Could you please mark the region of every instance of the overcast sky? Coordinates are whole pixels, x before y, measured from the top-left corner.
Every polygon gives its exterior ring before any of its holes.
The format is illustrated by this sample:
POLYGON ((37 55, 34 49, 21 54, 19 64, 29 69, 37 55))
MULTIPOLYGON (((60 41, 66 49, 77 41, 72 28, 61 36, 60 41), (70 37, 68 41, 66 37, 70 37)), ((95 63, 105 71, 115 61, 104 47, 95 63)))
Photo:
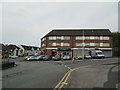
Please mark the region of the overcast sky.
MULTIPOLYGON (((22 44, 27 45, 31 45, 40 46, 40 39, 46 34, 52 30, 52 28, 107 28, 111 30, 113 32, 117 32, 118 30, 118 3, 116 2, 18 2, 5 2, 3 3, 2 4, 2 40, 0 40, 0 42, 4 43, 5 44, 15 44, 19 45, 22 44)), ((0 6, 1 7, 1 3, 0 6)))

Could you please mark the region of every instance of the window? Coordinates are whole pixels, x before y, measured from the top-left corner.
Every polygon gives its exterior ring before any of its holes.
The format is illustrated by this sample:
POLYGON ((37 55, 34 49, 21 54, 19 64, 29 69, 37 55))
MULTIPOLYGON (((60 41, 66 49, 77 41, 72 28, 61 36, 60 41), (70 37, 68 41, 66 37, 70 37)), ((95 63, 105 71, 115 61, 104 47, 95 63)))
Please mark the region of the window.
POLYGON ((57 43, 53 42, 52 46, 56 46, 56 44, 57 43))
POLYGON ((109 40, 109 37, 107 36, 105 36, 101 39, 105 40, 109 40))
POLYGON ((94 40, 95 37, 94 36, 90 36, 90 40, 94 40))
POLYGON ((100 40, 100 37, 96 36, 95 37, 94 36, 95 40, 100 40))
POLYGON ((61 44, 62 43, 58 42, 57 41, 56 46, 61 46, 61 44))
POLYGON ((82 43, 78 42, 77 44, 76 42, 76 46, 82 46, 82 43))
POLYGON ((95 46, 100 46, 100 43, 95 43, 95 46))
POLYGON ((49 40, 56 40, 56 36, 49 36, 49 40))
POLYGON ((90 46, 94 46, 95 44, 94 43, 90 43, 90 46))
POLYGON ((61 36, 56 36, 56 40, 61 40, 61 36))
POLYGON ((48 46, 56 46, 56 43, 54 42, 50 42, 49 41, 48 46))
POLYGON ((108 43, 103 43, 103 46, 108 47, 106 46, 110 46, 110 44, 108 43))
POLYGON ((90 38, 91 37, 87 36, 86 35, 85 40, 90 40, 90 38))
POLYGON ((85 46, 90 46, 90 43, 85 43, 85 46))
POLYGON ((83 39, 82 36, 76 36, 76 40, 82 40, 83 39))
POLYGON ((43 37, 42 42, 45 40, 43 37))
POLYGON ((62 40, 70 40, 70 36, 64 36, 64 39, 62 40))
POLYGON ((48 46, 52 46, 52 42, 50 42, 49 41, 48 46))
POLYGON ((42 46, 43 47, 46 45, 43 43, 42 46))
POLYGON ((70 46, 70 43, 66 42, 62 44, 64 45, 62 46, 70 46))

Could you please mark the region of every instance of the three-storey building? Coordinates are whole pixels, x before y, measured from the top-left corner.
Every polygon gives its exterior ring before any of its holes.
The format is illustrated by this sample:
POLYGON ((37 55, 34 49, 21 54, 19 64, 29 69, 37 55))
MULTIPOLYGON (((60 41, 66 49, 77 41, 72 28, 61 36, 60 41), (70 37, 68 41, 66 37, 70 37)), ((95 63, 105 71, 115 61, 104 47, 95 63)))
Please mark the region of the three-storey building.
POLYGON ((43 37, 41 39, 41 50, 44 50, 45 51, 47 55, 53 55, 58 54, 65 55, 69 55, 73 57, 74 56, 81 56, 83 55, 83 51, 84 49, 84 54, 88 54, 89 50, 97 48, 98 50, 98 47, 101 51, 102 50, 106 57, 111 57, 112 55, 112 38, 111 33, 109 29, 55 29, 51 31, 43 37))

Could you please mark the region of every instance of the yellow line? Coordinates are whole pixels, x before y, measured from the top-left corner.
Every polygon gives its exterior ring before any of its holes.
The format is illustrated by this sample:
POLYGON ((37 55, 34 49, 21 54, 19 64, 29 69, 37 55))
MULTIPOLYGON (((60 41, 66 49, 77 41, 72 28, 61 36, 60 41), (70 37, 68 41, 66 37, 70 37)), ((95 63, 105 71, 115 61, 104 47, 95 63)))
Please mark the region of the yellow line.
POLYGON ((68 71, 60 81, 55 87, 53 90, 56 90, 60 85, 67 75, 70 71, 68 71))
MULTIPOLYGON (((90 66, 91 65, 80 67, 79 67, 72 69, 72 71, 71 70, 64 81, 64 83, 66 83, 68 79, 72 72, 76 70, 82 68, 84 68, 90 66)), ((62 84, 59 88, 58 90, 62 90, 60 89, 64 87, 64 84, 62 84)))
POLYGON ((55 87, 53 90, 56 90, 58 88, 58 90, 61 90, 61 88, 63 88, 64 87, 64 84, 62 84, 62 82, 66 83, 70 75, 73 71, 77 70, 77 69, 84 68, 84 67, 87 67, 91 65, 88 65, 88 66, 82 66, 82 67, 78 67, 68 71, 60 81, 55 87), (65 79, 65 80, 64 79, 65 79), (64 81, 63 80, 64 80, 64 81), (62 84, 62 85, 61 84, 62 84), (60 86, 61 85, 61 86, 60 86))
MULTIPOLYGON (((72 71, 70 71, 64 82, 65 83, 66 83, 72 71)), ((62 90, 61 89, 64 85, 63 83, 59 88, 58 90, 62 90)))

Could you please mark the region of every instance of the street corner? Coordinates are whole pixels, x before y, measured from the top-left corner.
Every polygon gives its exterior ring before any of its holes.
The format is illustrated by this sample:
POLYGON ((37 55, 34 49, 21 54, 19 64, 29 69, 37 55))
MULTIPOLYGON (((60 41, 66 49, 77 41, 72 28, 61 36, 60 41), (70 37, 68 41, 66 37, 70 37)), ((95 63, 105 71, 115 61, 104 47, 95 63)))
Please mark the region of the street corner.
POLYGON ((118 88, 119 84, 120 84, 119 79, 119 74, 118 74, 120 71, 118 71, 118 67, 120 66, 112 65, 93 65, 85 67, 84 67, 76 70, 72 72, 66 83, 69 83, 63 87, 66 88, 118 88))

